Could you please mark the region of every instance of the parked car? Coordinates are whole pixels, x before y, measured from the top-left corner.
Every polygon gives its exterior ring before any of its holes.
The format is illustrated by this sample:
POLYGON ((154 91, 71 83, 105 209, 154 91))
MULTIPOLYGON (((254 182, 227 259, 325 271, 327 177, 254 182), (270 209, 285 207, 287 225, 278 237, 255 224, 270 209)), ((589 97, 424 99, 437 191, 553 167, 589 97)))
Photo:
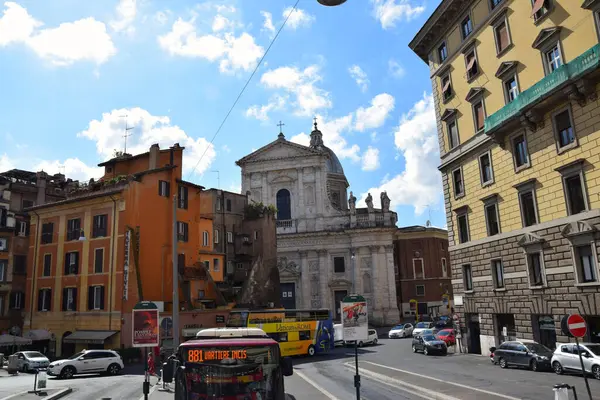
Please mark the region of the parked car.
POLYGON ((122 359, 118 353, 112 350, 85 350, 72 356, 67 359, 63 359, 52 362, 48 367, 47 372, 49 376, 57 376, 61 378, 70 378, 78 374, 101 373, 106 373, 112 375, 116 375, 125 367, 122 359))
POLYGON ((413 335, 415 336, 419 334, 424 330, 427 329, 431 329, 431 328, 433 324, 432 322, 418 322, 415 326, 413 331, 413 335))
POLYGON ((581 343, 578 349, 576 344, 557 344, 557 347, 552 356, 551 361, 552 368, 557 374, 561 374, 565 371, 581 371, 581 366, 579 358, 579 353, 581 353, 585 371, 592 374, 596 379, 600 379, 600 344, 592 343, 581 343))
POLYGON ((412 344, 412 348, 413 352, 422 351, 426 355, 432 354, 436 354, 447 355, 447 347, 444 341, 440 340, 435 336, 431 334, 425 335, 419 335, 413 338, 412 344))
POLYGON ((432 329, 424 329, 416 333, 413 333, 413 336, 417 336, 430 335, 434 335, 438 332, 436 330, 432 329))
POLYGON ((446 316, 442 316, 435 319, 434 323, 434 327, 440 331, 445 329, 452 328, 453 328, 453 322, 451 318, 446 316))
POLYGON ((550 361, 552 357, 552 350, 543 345, 535 342, 521 341, 508 341, 501 344, 494 352, 494 362, 498 363, 501 368, 506 368, 511 365, 527 367, 534 371, 550 369, 550 361))
MULTIPOLYGON (((362 340, 358 342, 358 346, 361 347, 365 345, 377 345, 378 341, 378 335, 375 329, 368 329, 368 337, 366 341, 362 341, 362 340)), ((345 341, 345 345, 354 345, 355 341, 345 341)))
POLYGON ((447 346, 452 346, 456 345, 456 339, 454 331, 454 329, 443 329, 438 332, 436 336, 441 340, 445 342, 447 346))
POLYGON ((24 351, 13 354, 17 356, 17 369, 23 372, 27 372, 41 368, 47 368, 50 362, 48 358, 40 352, 34 351, 24 351))
POLYGON ((404 338, 412 335, 414 329, 412 324, 408 323, 404 324, 399 324, 394 327, 390 330, 388 334, 388 338, 392 339, 393 338, 404 338))

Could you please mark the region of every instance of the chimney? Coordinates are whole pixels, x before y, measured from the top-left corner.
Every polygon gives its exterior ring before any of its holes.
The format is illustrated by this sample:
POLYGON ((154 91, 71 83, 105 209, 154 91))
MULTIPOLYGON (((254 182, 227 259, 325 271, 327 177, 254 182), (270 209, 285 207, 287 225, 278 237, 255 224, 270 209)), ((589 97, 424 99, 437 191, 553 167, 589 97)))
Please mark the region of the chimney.
POLYGON ((36 173, 36 184, 37 192, 36 205, 40 205, 45 203, 47 180, 48 176, 44 171, 40 171, 36 173))
POLYGON ((156 169, 158 164, 159 153, 160 149, 158 144, 154 144, 150 147, 149 156, 149 170, 156 169))

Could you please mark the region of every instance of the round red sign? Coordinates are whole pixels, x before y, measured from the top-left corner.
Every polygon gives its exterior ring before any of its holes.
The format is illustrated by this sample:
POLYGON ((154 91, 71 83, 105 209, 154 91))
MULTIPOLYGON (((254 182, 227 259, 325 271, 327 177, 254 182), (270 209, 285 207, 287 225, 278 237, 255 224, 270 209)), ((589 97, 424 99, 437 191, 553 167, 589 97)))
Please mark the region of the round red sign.
POLYGON ((568 316, 567 323, 569 331, 574 337, 581 338, 585 336, 587 331, 587 327, 586 323, 584 319, 581 315, 577 314, 573 314, 568 316))

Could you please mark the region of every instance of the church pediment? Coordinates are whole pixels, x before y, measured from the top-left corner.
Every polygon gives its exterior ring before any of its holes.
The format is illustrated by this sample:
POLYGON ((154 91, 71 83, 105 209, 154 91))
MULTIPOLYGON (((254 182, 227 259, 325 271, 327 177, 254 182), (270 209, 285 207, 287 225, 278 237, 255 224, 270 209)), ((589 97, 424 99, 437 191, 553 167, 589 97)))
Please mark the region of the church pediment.
POLYGON ((288 141, 282 138, 276 140, 237 161, 236 164, 239 166, 249 163, 259 162, 271 160, 278 160, 302 157, 318 155, 321 153, 320 152, 305 146, 288 141))
POLYGON ((530 246, 536 244, 540 244, 545 240, 539 236, 532 233, 526 233, 519 239, 518 244, 519 246, 524 247, 530 246))
POLYGON ((329 281, 329 287, 335 288, 338 287, 350 287, 352 286, 352 282, 350 280, 343 278, 336 278, 338 279, 333 279, 329 281))

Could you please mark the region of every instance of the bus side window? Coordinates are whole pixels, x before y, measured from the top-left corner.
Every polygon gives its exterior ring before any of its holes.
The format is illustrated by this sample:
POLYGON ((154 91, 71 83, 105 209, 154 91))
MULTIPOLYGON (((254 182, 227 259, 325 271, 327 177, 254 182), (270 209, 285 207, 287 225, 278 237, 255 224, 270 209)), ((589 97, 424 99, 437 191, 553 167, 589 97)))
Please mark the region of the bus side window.
POLYGON ((279 342, 287 342, 288 340, 288 333, 286 332, 281 332, 279 338, 279 342))
POLYGON ((279 333, 268 333, 269 338, 270 337, 274 340, 278 342, 279 342, 280 337, 279 333))
POLYGON ((299 340, 310 340, 311 338, 311 331, 307 331, 309 330, 305 331, 299 331, 299 340))

